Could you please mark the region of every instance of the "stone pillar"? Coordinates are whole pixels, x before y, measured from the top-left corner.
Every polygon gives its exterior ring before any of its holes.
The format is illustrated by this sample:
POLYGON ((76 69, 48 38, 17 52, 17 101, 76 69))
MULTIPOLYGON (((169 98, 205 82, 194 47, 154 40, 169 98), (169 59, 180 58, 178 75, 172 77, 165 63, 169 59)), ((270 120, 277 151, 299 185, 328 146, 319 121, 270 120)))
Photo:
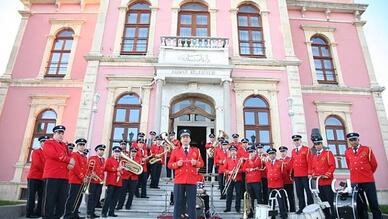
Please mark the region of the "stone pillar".
POLYGON ((231 79, 226 79, 222 81, 224 82, 223 83, 224 103, 224 130, 226 133, 230 133, 231 129, 230 128, 231 111, 230 90, 230 85, 231 79))
POLYGON ((158 133, 160 133, 161 122, 162 110, 162 91, 164 80, 161 78, 156 78, 156 89, 155 106, 155 110, 154 125, 153 130, 158 133))

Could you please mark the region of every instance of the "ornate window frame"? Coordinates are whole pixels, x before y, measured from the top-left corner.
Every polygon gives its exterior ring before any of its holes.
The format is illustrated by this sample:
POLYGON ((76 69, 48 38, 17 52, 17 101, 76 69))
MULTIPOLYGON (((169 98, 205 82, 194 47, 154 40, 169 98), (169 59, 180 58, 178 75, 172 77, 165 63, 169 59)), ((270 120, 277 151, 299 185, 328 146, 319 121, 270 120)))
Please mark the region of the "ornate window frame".
POLYGON ((12 182, 21 182, 21 180, 23 169, 26 165, 26 162, 28 158, 29 147, 30 147, 33 135, 35 123, 37 118, 41 112, 49 108, 56 112, 57 116, 57 124, 61 124, 62 122, 63 115, 67 100, 71 96, 67 95, 44 95, 36 94, 30 96, 31 101, 30 105, 30 109, 25 130, 24 135, 23 141, 21 147, 21 151, 17 162, 15 171, 14 176, 12 182))
POLYGON ((243 58, 245 56, 240 56, 239 49, 239 42, 237 18, 238 6, 245 4, 251 4, 259 9, 262 22, 263 37, 265 41, 264 46, 265 44, 265 54, 263 59, 272 59, 273 57, 270 29, 269 20, 269 15, 270 11, 268 9, 266 0, 253 0, 249 1, 241 0, 232 0, 231 5, 230 13, 232 26, 232 30, 233 54, 234 57, 243 58))
MULTIPOLYGON (((153 56, 153 51, 154 47, 156 20, 156 15, 158 8, 158 1, 156 0, 121 0, 120 7, 119 5, 118 12, 118 19, 116 28, 116 32, 114 42, 113 55, 116 56, 121 56, 122 40, 124 34, 124 30, 125 26, 127 12, 129 8, 128 7, 133 4, 137 2, 145 2, 149 3, 151 12, 150 17, 150 21, 147 50, 146 56, 153 56)), ((138 56, 136 55, 122 55, 125 56, 138 56)), ((145 56, 143 55, 137 55, 140 56, 145 56)))
POLYGON ((316 35, 320 35, 326 38, 329 46, 335 71, 337 78, 338 85, 334 84, 333 86, 338 86, 343 87, 344 85, 343 77, 337 49, 337 44, 334 37, 334 33, 337 28, 328 26, 308 25, 300 25, 301 29, 304 31, 308 55, 310 66, 312 77, 312 83, 316 86, 320 85, 327 86, 327 84, 319 84, 317 79, 314 61, 312 50, 312 45, 311 38, 316 35))
POLYGON ((46 74, 46 68, 50 60, 51 54, 51 50, 55 41, 57 34, 64 29, 72 29, 74 32, 73 38, 73 42, 70 55, 69 57, 69 61, 66 73, 63 79, 70 79, 71 77, 72 67, 76 52, 76 50, 79 40, 82 24, 85 23, 85 20, 80 20, 60 19, 50 19, 49 21, 51 25, 50 31, 47 37, 48 39, 46 43, 46 46, 44 51, 41 65, 38 76, 38 79, 43 79, 46 74))

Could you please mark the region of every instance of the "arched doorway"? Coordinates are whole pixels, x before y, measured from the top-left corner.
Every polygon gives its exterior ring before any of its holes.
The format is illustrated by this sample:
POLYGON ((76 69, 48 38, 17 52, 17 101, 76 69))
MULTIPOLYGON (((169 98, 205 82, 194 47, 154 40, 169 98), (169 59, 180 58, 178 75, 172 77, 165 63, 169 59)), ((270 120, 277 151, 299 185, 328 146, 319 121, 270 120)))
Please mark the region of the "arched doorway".
POLYGON ((191 132, 191 146, 197 147, 200 149, 203 160, 206 162, 206 153, 205 146, 207 139, 208 135, 215 132, 215 123, 216 115, 214 105, 207 97, 200 95, 186 95, 181 96, 174 99, 171 104, 169 120, 170 122, 169 126, 170 130, 174 130, 177 134, 183 129, 189 129, 191 132))

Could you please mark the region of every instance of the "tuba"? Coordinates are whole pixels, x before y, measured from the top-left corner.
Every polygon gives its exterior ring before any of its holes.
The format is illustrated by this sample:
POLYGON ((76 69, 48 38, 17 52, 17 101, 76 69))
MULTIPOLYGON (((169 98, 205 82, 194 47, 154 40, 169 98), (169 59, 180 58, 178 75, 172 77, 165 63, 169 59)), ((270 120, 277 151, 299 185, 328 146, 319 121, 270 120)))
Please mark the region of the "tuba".
POLYGON ((216 146, 219 142, 218 143, 218 139, 222 137, 226 139, 228 139, 229 138, 225 131, 221 130, 219 130, 219 133, 217 137, 209 149, 207 149, 207 153, 209 158, 213 158, 214 157, 214 153, 216 146))
POLYGON ((151 164, 153 164, 159 161, 161 161, 162 158, 161 157, 165 154, 172 151, 174 148, 175 150, 175 146, 168 138, 168 133, 166 132, 164 132, 159 135, 163 138, 165 144, 164 149, 164 151, 162 153, 154 155, 157 157, 155 157, 150 159, 149 162, 151 164))
POLYGON ((128 157, 124 152, 120 152, 120 156, 121 160, 120 161, 120 165, 123 166, 124 169, 133 173, 137 175, 139 175, 143 172, 143 168, 142 165, 141 165, 128 157))

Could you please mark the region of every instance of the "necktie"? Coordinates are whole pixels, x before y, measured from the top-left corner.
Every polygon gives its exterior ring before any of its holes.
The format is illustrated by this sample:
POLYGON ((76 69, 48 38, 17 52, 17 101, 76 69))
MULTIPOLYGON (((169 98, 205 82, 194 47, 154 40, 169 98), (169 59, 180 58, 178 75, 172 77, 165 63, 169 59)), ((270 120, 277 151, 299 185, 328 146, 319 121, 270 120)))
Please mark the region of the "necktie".
POLYGON ((184 152, 185 152, 186 157, 188 154, 188 148, 186 147, 184 152))
POLYGON ((297 147, 296 150, 297 155, 299 150, 297 147))
POLYGON ((354 147, 353 150, 354 150, 354 154, 357 154, 357 147, 354 147))

